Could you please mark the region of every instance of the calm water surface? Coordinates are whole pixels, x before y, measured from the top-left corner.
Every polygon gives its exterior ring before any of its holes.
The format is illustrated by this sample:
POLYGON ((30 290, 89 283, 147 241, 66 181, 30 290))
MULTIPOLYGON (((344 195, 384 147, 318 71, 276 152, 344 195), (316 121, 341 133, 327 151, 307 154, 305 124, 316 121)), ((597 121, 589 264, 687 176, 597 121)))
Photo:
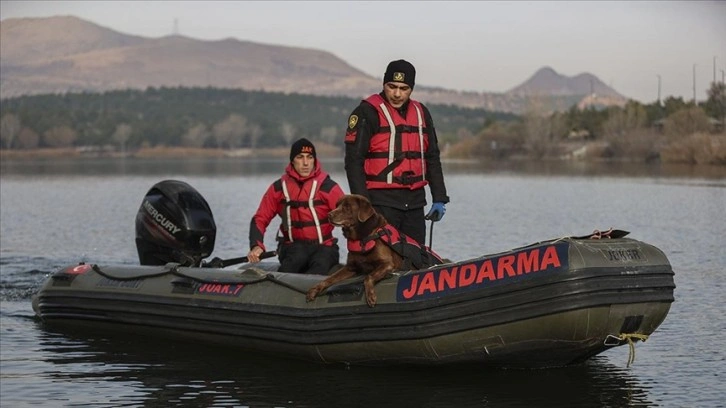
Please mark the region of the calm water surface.
MULTIPOLYGON (((193 185, 209 202, 218 226, 214 256, 229 258, 246 255, 248 224, 264 189, 280 174, 283 164, 278 161, 200 160, 182 161, 121 161, 3 162, 0 174, 0 401, 1 407, 171 407, 692 407, 725 406, 726 320, 723 314, 726 218, 726 172, 719 168, 643 168, 619 165, 506 165, 502 167, 449 163, 444 167, 451 201, 445 218, 433 228, 433 249, 451 259, 464 259, 566 235, 582 235, 611 227, 631 231, 631 237, 653 244, 666 252, 676 273, 676 299, 666 320, 646 342, 636 344, 635 364, 627 368, 628 347, 615 348, 579 366, 541 370, 498 370, 475 368, 381 368, 326 366, 281 359, 270 355, 124 334, 49 328, 35 319, 29 300, 49 274, 61 266, 78 262, 138 264, 134 239, 134 219, 142 199, 152 185, 164 179, 180 179, 193 185)), ((323 164, 347 191, 341 162, 323 164)))

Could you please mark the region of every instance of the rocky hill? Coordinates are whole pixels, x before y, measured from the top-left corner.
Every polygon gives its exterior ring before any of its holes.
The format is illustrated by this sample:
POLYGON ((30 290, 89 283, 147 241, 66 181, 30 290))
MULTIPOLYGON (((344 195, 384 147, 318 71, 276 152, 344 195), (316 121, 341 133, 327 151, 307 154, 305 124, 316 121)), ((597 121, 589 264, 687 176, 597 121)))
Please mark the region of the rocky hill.
MULTIPOLYGON (((311 49, 262 44, 234 39, 206 41, 180 36, 148 38, 123 34, 71 16, 11 19, 0 21, 0 98, 31 94, 77 92, 96 92, 119 89, 144 89, 148 87, 212 87, 335 96, 363 97, 379 87, 381 79, 365 74, 329 52, 311 49)), ((582 74, 572 78, 561 76, 550 68, 543 68, 523 84, 505 93, 461 92, 419 85, 416 89, 416 98, 425 102, 484 108, 488 110, 522 113, 533 96, 546 97, 550 109, 567 109, 594 91, 624 101, 621 96, 590 74, 582 74)))
POLYGON ((538 94, 555 95, 586 95, 595 94, 610 97, 616 97, 625 98, 614 90, 606 85, 592 74, 586 73, 579 74, 573 77, 569 77, 559 74, 553 69, 549 67, 543 67, 536 72, 532 77, 520 85, 506 92, 513 95, 534 95, 538 94))
POLYGON ((589 73, 582 73, 572 77, 565 76, 558 73, 550 67, 543 67, 524 83, 506 92, 511 95, 530 97, 543 96, 556 96, 579 95, 584 97, 577 103, 580 108, 590 105, 624 105, 628 99, 605 84, 595 76, 589 73))

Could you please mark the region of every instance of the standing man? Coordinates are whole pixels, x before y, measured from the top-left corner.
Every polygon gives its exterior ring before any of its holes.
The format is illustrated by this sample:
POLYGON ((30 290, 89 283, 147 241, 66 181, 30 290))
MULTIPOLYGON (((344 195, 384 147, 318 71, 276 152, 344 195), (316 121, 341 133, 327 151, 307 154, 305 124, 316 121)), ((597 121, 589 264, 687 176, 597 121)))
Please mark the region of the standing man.
POLYGON ((272 183, 263 196, 258 209, 252 218, 249 232, 250 250, 247 256, 249 261, 255 263, 260 261, 260 256, 265 250, 264 235, 267 228, 274 217, 279 215, 282 220, 278 237, 278 257, 280 261, 279 271, 327 275, 333 266, 339 264, 339 248, 332 234, 334 226, 328 221, 328 213, 335 208, 337 202, 344 194, 339 185, 330 178, 316 158, 315 146, 308 140, 304 138, 298 140, 292 145, 290 153, 290 162, 281 178, 272 183))
POLYGON ((444 181, 437 138, 430 112, 423 104, 410 98, 415 82, 415 67, 404 59, 389 62, 383 80, 383 91, 362 101, 349 117, 345 141, 345 167, 351 193, 368 197, 376 210, 401 232, 421 243, 425 243, 425 219, 440 221, 445 214, 445 204, 449 202, 444 181), (433 203, 429 213, 424 217, 424 208, 427 203, 424 187, 429 184, 433 203))

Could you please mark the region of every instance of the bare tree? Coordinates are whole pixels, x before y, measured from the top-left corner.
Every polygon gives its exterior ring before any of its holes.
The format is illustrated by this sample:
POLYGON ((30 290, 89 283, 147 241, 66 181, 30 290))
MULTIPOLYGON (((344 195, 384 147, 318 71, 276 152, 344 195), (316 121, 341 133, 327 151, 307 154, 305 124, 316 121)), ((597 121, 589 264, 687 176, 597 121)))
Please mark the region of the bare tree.
POLYGON ((119 143, 121 153, 126 153, 126 143, 129 139, 131 135, 132 131, 132 127, 128 124, 124 123, 120 123, 116 128, 112 138, 115 142, 119 143))
POLYGON ((227 118, 213 126, 212 133, 218 147, 223 147, 232 148, 241 146, 243 136, 244 136, 247 131, 247 118, 238 114, 230 114, 227 118))
POLYGON ((205 124, 199 123, 187 130, 185 134, 182 137, 182 145, 189 147, 202 147, 211 134, 208 128, 205 124))
POLYGON ((20 149, 33 149, 38 147, 40 137, 33 129, 26 127, 22 127, 17 137, 16 144, 20 149))
POLYGON ((257 141, 258 141, 262 134, 262 128, 257 124, 250 124, 248 127, 247 132, 250 142, 250 147, 254 149, 257 145, 257 141))
POLYGON ((16 114, 8 113, 3 115, 0 119, 0 147, 7 148, 13 148, 13 143, 18 135, 22 127, 21 121, 16 114))
POLYGON ((664 129, 667 139, 667 145, 661 150, 661 157, 664 162, 676 162, 694 164, 701 163, 721 164, 725 162, 726 153, 709 133, 709 119, 705 112, 699 107, 692 107, 674 113, 668 116, 664 124, 664 129))
POLYGON ((285 121, 281 124, 280 128, 281 134, 286 144, 287 145, 291 145, 296 134, 297 130, 295 126, 290 123, 285 121))
POLYGON ((457 140, 464 140, 469 139, 474 137, 474 135, 469 129, 462 127, 461 127, 457 129, 456 134, 457 140))
POLYGON ((56 126, 49 129, 43 134, 43 139, 45 144, 51 147, 65 147, 72 146, 77 137, 77 132, 73 129, 66 125, 59 125, 61 126, 56 126))
POLYGON ((708 117, 704 111, 698 107, 692 107, 690 108, 681 110, 674 113, 667 117, 664 124, 664 133, 671 139, 679 139, 698 132, 708 133, 709 129, 709 124, 708 117))
POLYGON ((540 158, 545 156, 549 148, 550 142, 551 131, 543 103, 537 98, 533 98, 528 107, 524 117, 524 125, 525 139, 530 151, 535 157, 540 158))
POLYGON ((609 143, 608 149, 610 156, 635 158, 633 157, 647 156, 653 147, 653 141, 646 129, 647 117, 647 113, 644 107, 637 103, 629 103, 622 109, 617 109, 611 110, 607 119, 603 124, 603 139, 609 143))

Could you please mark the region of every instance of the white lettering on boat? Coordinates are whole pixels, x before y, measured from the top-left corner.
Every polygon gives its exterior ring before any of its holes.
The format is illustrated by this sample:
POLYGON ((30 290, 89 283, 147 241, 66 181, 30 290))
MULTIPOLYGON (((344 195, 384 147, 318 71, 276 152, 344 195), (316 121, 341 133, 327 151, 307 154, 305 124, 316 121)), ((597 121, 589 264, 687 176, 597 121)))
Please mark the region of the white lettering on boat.
POLYGON ((162 227, 168 231, 172 234, 175 234, 181 230, 181 228, 177 227, 173 222, 169 220, 154 207, 148 200, 144 200, 143 206, 151 217, 162 227))

